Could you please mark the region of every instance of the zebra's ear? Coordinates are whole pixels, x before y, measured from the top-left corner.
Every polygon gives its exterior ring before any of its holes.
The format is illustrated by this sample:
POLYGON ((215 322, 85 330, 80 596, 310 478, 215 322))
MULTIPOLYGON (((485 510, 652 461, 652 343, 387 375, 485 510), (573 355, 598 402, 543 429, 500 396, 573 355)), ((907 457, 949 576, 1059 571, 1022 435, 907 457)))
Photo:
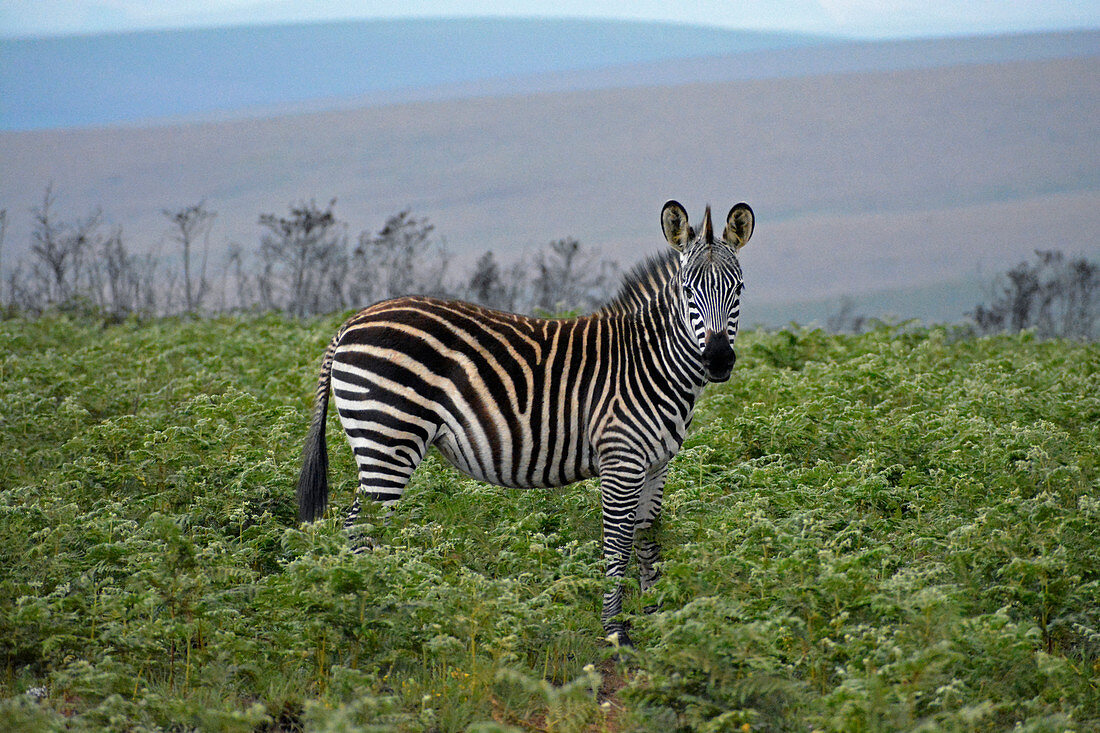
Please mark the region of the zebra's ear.
POLYGON ((723 235, 725 242, 736 250, 742 248, 748 241, 753 233, 754 225, 754 212, 747 203, 739 203, 732 207, 727 217, 727 223, 723 235))
POLYGON ((667 242, 677 251, 683 251, 684 247, 694 238, 694 233, 690 227, 686 210, 678 201, 670 200, 664 204, 661 214, 661 221, 663 232, 667 242))

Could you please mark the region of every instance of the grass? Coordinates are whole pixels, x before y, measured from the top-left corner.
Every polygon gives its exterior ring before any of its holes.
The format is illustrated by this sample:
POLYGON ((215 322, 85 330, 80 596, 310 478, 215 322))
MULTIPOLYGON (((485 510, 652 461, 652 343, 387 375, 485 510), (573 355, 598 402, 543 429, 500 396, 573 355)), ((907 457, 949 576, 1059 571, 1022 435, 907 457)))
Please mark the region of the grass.
POLYGON ((598 633, 602 579, 596 482, 556 491, 511 491, 469 481, 429 454, 392 521, 364 515, 382 547, 364 557, 349 554, 338 527, 356 475, 334 417, 330 425, 334 508, 324 522, 297 527, 293 492, 319 357, 339 319, 301 324, 274 317, 160 321, 107 327, 56 317, 0 322, 0 716, 15 730, 373 730, 425 731, 830 730, 1086 731, 1100 728, 1100 346, 1018 336, 966 339, 944 329, 882 329, 856 337, 805 330, 744 333, 733 380, 707 390, 685 448, 672 465, 660 535, 666 549, 663 579, 644 598, 634 589, 627 598, 638 648, 616 661, 598 633))

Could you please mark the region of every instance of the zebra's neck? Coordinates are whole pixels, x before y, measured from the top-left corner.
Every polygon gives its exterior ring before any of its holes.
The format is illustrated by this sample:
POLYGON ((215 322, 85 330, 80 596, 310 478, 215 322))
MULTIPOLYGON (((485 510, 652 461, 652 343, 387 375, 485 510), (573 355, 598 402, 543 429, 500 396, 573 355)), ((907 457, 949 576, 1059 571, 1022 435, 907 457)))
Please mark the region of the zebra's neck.
POLYGON ((685 324, 682 290, 677 279, 673 278, 647 294, 645 300, 637 302, 629 311, 612 312, 602 311, 596 316, 614 322, 621 331, 625 350, 637 356, 644 367, 648 384, 664 393, 690 413, 706 382, 700 349, 694 335, 685 324))
POLYGON ((692 394, 692 401, 697 398, 706 382, 703 370, 701 351, 696 338, 687 325, 683 292, 680 286, 680 258, 677 252, 670 249, 650 257, 635 267, 626 275, 615 298, 597 312, 596 316, 620 320, 626 325, 633 324, 626 330, 636 342, 632 346, 638 352, 655 356, 652 368, 660 373, 652 376, 659 376, 678 392, 692 394))
POLYGON ((663 332, 660 342, 664 352, 667 356, 669 377, 676 380, 684 389, 691 390, 696 398, 706 383, 701 352, 697 339, 687 324, 685 314, 686 302, 678 279, 673 279, 666 284, 654 299, 651 307, 654 312, 654 321, 661 319, 663 332))

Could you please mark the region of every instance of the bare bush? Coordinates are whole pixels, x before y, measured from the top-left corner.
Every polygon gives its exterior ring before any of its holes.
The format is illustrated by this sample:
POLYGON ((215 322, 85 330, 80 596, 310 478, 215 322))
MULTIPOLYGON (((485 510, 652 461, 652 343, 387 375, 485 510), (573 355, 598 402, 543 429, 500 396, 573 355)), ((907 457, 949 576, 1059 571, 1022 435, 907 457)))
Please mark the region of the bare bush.
POLYGON ((1062 337, 1088 340, 1100 337, 1100 296, 1096 293, 1100 284, 1100 266, 1082 257, 1066 258, 1061 251, 1036 251, 1035 263, 1022 262, 996 280, 991 303, 978 305, 970 314, 979 333, 1015 332, 1032 328, 1040 338, 1062 337))
POLYGON ((103 312, 115 318, 120 318, 136 310, 138 299, 138 286, 131 260, 124 247, 120 230, 117 230, 103 241, 98 256, 93 256, 89 269, 90 294, 95 305, 103 312))
POLYGON ((343 285, 347 263, 345 225, 334 217, 335 198, 323 210, 313 201, 292 206, 289 218, 263 213, 258 221, 266 231, 262 234, 259 253, 260 263, 257 284, 260 305, 263 310, 280 310, 297 317, 336 311, 346 307, 343 285))
POLYGON ((388 218, 381 230, 374 234, 364 232, 360 234, 357 245, 352 254, 352 281, 349 285, 356 303, 363 304, 407 294, 416 294, 446 297, 451 293, 444 283, 449 266, 449 257, 443 244, 431 236, 435 228, 426 218, 416 218, 406 209, 388 218))
POLYGON ((224 312, 249 310, 257 307, 258 299, 255 274, 250 271, 247 254, 242 246, 236 242, 232 242, 227 245, 225 264, 221 271, 219 294, 219 300, 216 310, 224 312))
MULTIPOLYGON (((606 301, 617 272, 614 262, 598 261, 574 239, 554 240, 540 250, 507 266, 499 262, 494 252, 485 252, 467 273, 454 276, 445 243, 436 237, 434 224, 405 210, 389 217, 377 232, 362 231, 352 251, 348 249, 347 225, 336 217, 334 199, 324 208, 312 201, 290 206, 289 215, 261 214, 259 247, 251 250, 236 243, 228 243, 225 264, 213 282, 206 276, 210 231, 216 214, 203 203, 161 211, 170 224, 169 236, 180 247, 169 268, 154 254, 134 255, 125 245, 121 229, 105 232, 99 209, 82 219, 67 220, 57 217, 52 186, 46 189, 41 206, 32 209, 33 225, 29 262, 19 262, 4 275, 3 303, 9 313, 35 315, 56 308, 99 314, 109 319, 206 312, 279 310, 297 318, 364 306, 379 300, 409 294, 464 298, 491 307, 514 311, 559 313, 567 309, 590 309, 606 301)), ((0 209, 0 256, 8 214, 0 209)))
POLYGON ((116 229, 111 235, 104 239, 89 266, 89 298, 99 311, 113 320, 118 320, 133 314, 148 316, 156 315, 160 310, 158 269, 156 259, 150 255, 139 256, 129 253, 124 244, 121 229, 116 229))
POLYGON ((485 252, 475 263, 464 293, 463 297, 487 307, 508 310, 516 309, 521 282, 515 275, 522 274, 514 267, 510 277, 505 277, 494 254, 491 250, 485 252))
POLYGON ((567 309, 589 310, 602 304, 606 300, 618 274, 617 264, 608 260, 598 261, 593 254, 584 252, 577 239, 567 238, 550 242, 534 259, 534 274, 530 285, 529 308, 544 312, 560 312, 567 309))
POLYGON ((864 314, 857 312, 854 299, 848 296, 843 296, 840 301, 838 310, 826 317, 826 330, 830 333, 839 334, 843 333, 858 334, 871 329, 874 321, 864 314))
POLYGON ((171 225, 169 236, 180 245, 183 270, 184 308, 186 313, 194 313, 200 309, 209 289, 209 284, 206 278, 206 269, 210 230, 217 212, 208 211, 203 200, 199 203, 174 210, 165 209, 161 212, 169 221, 171 225), (192 256, 200 239, 202 243, 201 259, 197 274, 193 272, 192 256))
POLYGON ((29 263, 19 262, 7 275, 7 295, 4 305, 10 313, 40 314, 51 309, 79 312, 97 312, 111 319, 118 319, 133 313, 152 315, 164 308, 159 296, 163 288, 158 276, 155 258, 148 256, 138 257, 127 252, 120 227, 104 234, 101 211, 97 209, 83 219, 68 222, 56 216, 53 186, 46 187, 41 206, 31 209, 33 220, 29 263))
POLYGON ((101 243, 99 229, 101 222, 101 211, 97 209, 84 219, 71 223, 58 222, 52 211, 54 198, 51 185, 46 189, 41 206, 32 209, 34 224, 31 248, 33 258, 31 266, 32 283, 25 289, 46 306, 70 307, 90 290, 86 267, 89 258, 101 243))

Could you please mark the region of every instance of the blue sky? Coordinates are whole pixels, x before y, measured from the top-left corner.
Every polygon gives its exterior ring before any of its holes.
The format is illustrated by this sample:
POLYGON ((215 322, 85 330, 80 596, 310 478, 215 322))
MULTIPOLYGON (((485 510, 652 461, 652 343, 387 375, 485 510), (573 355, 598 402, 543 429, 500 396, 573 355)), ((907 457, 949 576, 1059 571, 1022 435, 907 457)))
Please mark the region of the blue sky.
POLYGON ((779 30, 878 38, 976 34, 1100 27, 1100 0, 737 0, 693 0, 671 4, 668 0, 636 0, 627 3, 602 0, 559 0, 552 2, 481 0, 374 0, 366 3, 349 0, 0 0, 0 35, 9 36, 90 33, 146 29, 365 18, 468 16, 472 15, 625 18, 668 21, 735 28, 779 30))

